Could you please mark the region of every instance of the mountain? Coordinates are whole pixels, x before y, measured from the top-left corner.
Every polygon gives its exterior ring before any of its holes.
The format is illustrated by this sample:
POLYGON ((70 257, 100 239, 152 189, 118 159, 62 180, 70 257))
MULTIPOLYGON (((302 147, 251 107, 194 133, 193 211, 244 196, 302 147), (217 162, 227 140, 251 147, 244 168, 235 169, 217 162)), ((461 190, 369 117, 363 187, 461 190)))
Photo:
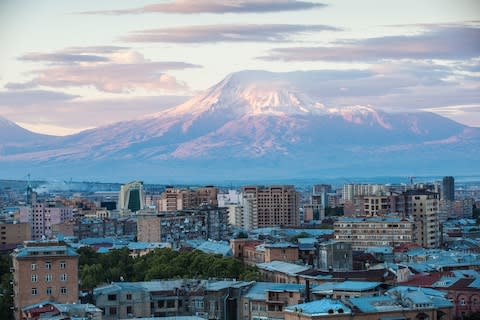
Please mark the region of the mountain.
POLYGON ((27 152, 34 149, 37 144, 51 143, 60 139, 57 137, 35 133, 25 129, 19 126, 15 123, 5 118, 0 116, 0 161, 4 155, 8 155, 12 153, 27 152))
POLYGON ((480 158, 480 129, 465 126, 435 114, 426 112, 410 113, 389 113, 367 106, 327 107, 304 89, 298 73, 275 73, 260 71, 244 71, 232 74, 203 93, 180 105, 136 120, 117 123, 53 140, 47 138, 33 147, 6 149, 0 159, 1 163, 12 172, 31 172, 37 169, 42 175, 49 174, 110 179, 117 177, 123 179, 137 178, 199 181, 239 179, 252 177, 259 178, 305 177, 337 174, 341 176, 398 174, 467 173, 474 170, 480 158))

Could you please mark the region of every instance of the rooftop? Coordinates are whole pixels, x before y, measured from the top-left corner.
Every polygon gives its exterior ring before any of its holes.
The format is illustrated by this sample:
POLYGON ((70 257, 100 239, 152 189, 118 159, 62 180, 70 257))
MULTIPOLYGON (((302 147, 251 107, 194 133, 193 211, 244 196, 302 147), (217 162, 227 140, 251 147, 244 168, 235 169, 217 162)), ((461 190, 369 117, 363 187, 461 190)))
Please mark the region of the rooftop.
POLYGON ((266 295, 265 295, 267 291, 294 292, 298 292, 304 290, 306 286, 299 284, 276 283, 268 282, 257 282, 250 288, 245 296, 245 298, 253 300, 266 300, 266 295))
POLYGON ((351 314, 351 309, 349 308, 339 300, 326 299, 323 299, 310 302, 286 307, 285 310, 292 313, 304 314, 312 316, 317 316, 337 314, 351 314))
POLYGON ((269 271, 285 273, 285 274, 292 275, 309 270, 312 267, 308 266, 299 265, 295 264, 281 261, 274 261, 266 263, 261 263, 257 264, 257 267, 264 270, 269 271))

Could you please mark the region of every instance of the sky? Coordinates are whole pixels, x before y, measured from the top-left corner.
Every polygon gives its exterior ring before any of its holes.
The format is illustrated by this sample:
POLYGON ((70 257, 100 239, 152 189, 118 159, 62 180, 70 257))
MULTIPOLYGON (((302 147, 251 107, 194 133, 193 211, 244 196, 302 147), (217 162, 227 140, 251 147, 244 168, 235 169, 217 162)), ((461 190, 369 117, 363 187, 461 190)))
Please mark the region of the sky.
POLYGON ((133 119, 177 105, 220 81, 230 73, 245 70, 266 70, 276 72, 305 71, 306 77, 313 74, 311 86, 320 94, 314 98, 329 107, 365 105, 392 112, 407 111, 431 111, 467 125, 480 127, 480 0, 425 0, 421 1, 351 0, 320 1, 312 0, 190 0, 149 1, 137 0, 88 0, 76 1, 54 0, 0 0, 0 115, 32 131, 55 135, 65 135, 115 122, 133 119))

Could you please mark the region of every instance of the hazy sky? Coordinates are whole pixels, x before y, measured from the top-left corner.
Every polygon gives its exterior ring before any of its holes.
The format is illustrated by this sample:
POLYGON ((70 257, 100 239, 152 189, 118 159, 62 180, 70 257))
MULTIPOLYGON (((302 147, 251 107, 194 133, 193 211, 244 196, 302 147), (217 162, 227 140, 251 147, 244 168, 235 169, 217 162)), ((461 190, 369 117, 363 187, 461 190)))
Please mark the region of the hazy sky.
POLYGON ((190 0, 155 1, 97 0, 68 1, 62 0, 0 0, 0 115, 34 131, 62 135, 113 122, 130 119, 175 105, 218 82, 229 73, 247 69, 258 69, 274 71, 317 70, 328 75, 324 83, 318 83, 320 103, 328 102, 332 108, 339 105, 367 105, 386 110, 430 110, 472 126, 480 126, 480 0, 424 0, 420 1, 352 0, 319 1, 309 0, 238 0, 234 1, 190 0))

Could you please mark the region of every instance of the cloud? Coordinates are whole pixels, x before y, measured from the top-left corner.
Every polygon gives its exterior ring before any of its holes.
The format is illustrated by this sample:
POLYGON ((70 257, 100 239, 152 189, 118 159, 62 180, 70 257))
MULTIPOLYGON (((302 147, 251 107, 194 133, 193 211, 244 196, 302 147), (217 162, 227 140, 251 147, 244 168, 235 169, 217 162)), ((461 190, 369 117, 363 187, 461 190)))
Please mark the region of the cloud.
POLYGON ((99 62, 108 61, 108 58, 101 56, 85 54, 56 53, 29 53, 20 57, 19 60, 32 61, 43 61, 61 63, 84 62, 99 62))
POLYGON ((139 96, 141 97, 123 98, 95 99, 88 100, 78 99, 67 101, 47 101, 32 99, 17 101, 16 105, 11 104, 11 108, 0 103, 0 114, 13 121, 27 128, 41 133, 57 135, 63 135, 78 132, 90 128, 109 124, 115 122, 130 120, 141 117, 147 114, 155 113, 184 102, 190 96, 139 96), (18 106, 22 106, 22 112, 18 112, 18 106))
POLYGON ((271 50, 268 55, 260 58, 267 60, 304 61, 328 60, 333 61, 373 61, 383 59, 466 59, 480 56, 480 28, 473 26, 457 26, 445 26, 433 27, 425 32, 416 35, 394 36, 389 36, 339 42, 332 46, 276 48, 271 50))
POLYGON ((271 12, 294 11, 312 9, 325 7, 325 4, 307 1, 293 0, 235 0, 231 1, 217 0, 197 0, 193 1, 181 0, 175 0, 170 2, 153 4, 134 8, 119 10, 88 11, 81 14, 108 14, 112 15, 129 14, 162 13, 187 14, 210 13, 216 14, 233 13, 264 13, 271 12))
POLYGON ((131 50, 126 50, 121 47, 86 47, 84 52, 78 47, 51 53, 32 53, 24 55, 20 59, 38 62, 56 62, 32 71, 33 79, 25 83, 9 83, 5 88, 14 89, 41 86, 56 88, 91 86, 101 91, 115 93, 129 92, 139 88, 158 92, 187 92, 189 88, 187 84, 166 73, 172 70, 180 70, 190 68, 199 68, 199 65, 175 61, 167 61, 159 62, 146 59, 138 52, 131 50), (95 51, 95 55, 87 54, 95 51))
POLYGON ((74 99, 80 97, 76 95, 67 94, 62 92, 49 91, 45 90, 29 90, 27 91, 8 91, 0 92, 0 106, 15 107, 20 107, 32 105, 38 103, 43 103, 47 104, 53 102, 62 102, 74 99))
POLYGON ((243 25, 232 24, 228 25, 209 25, 189 26, 173 28, 165 28, 136 31, 122 38, 122 40, 130 42, 153 42, 176 43, 194 43, 217 42, 280 42, 291 41, 290 37, 294 35, 322 31, 339 31, 340 29, 331 26, 323 25, 301 25, 279 24, 249 24, 243 25))

